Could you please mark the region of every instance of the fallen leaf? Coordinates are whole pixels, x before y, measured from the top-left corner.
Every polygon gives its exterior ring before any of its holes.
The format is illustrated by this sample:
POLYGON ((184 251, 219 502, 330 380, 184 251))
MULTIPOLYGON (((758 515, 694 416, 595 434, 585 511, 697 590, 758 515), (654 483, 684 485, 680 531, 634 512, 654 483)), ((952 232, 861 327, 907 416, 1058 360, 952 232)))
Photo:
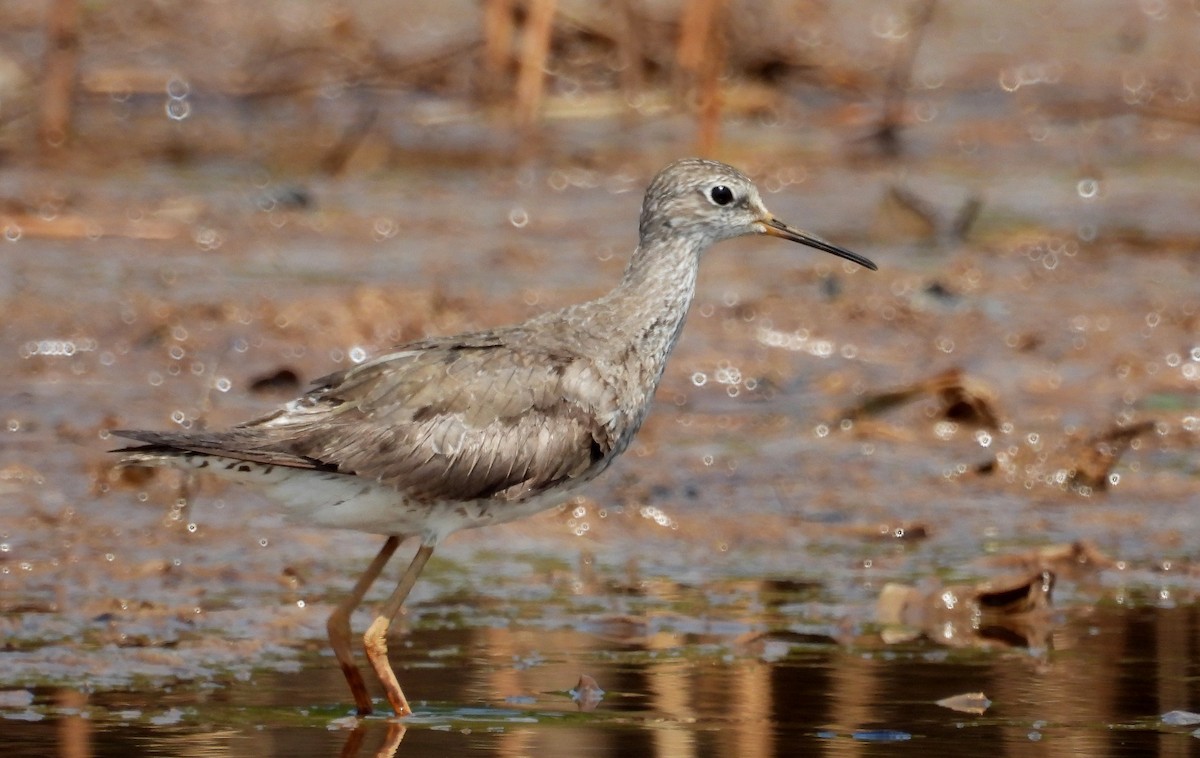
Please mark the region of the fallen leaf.
POLYGON ((1042 647, 1051 628, 1047 615, 1055 576, 1045 569, 1028 575, 969 585, 942 585, 936 582, 920 587, 888 582, 882 589, 876 607, 877 621, 885 627, 880 636, 888 644, 911 641, 919 633, 940 644, 952 646, 979 646, 1042 647))
POLYGON ((1075 449, 1071 457, 1071 467, 1070 484, 1075 488, 1085 487, 1097 490, 1106 490, 1109 485, 1109 478, 1112 470, 1136 438, 1155 429, 1155 421, 1146 421, 1126 427, 1113 427, 1088 439, 1075 449))
POLYGON ((982 691, 951 696, 937 701, 936 705, 960 712, 981 715, 989 708, 992 702, 982 691))
POLYGON ((901 388, 868 395, 857 404, 842 411, 841 418, 845 420, 856 420, 877 415, 924 397, 933 396, 939 400, 941 407, 939 415, 944 419, 989 429, 997 429, 1000 423, 995 407, 994 393, 981 382, 964 374, 960 369, 952 368, 901 388))
POLYGON ((282 367, 274 371, 253 378, 250 383, 250 391, 256 393, 294 392, 300 385, 299 375, 293 369, 286 367, 282 367))
POLYGON ((582 674, 574 689, 570 690, 569 694, 576 703, 581 711, 593 711, 601 701, 605 693, 598 685, 594 678, 586 674, 582 674))

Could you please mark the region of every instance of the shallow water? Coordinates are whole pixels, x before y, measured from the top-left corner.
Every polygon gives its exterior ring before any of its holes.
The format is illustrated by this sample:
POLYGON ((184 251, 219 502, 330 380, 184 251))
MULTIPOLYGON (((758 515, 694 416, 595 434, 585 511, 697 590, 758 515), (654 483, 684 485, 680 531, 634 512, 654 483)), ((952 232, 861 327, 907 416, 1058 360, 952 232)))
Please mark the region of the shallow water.
POLYGON ((257 672, 246 681, 167 687, 152 699, 137 690, 84 693, 72 689, 37 688, 30 705, 4 711, 6 749, 11 755, 42 755, 53 746, 63 754, 125 755, 234 754, 384 754, 399 741, 399 754, 467 753, 483 755, 542 754, 569 751, 586 755, 911 754, 977 755, 1046 753, 1123 756, 1190 753, 1194 727, 1165 725, 1156 716, 1197 698, 1195 658, 1189 649, 1197 631, 1196 609, 1102 607, 1061 620, 1053 651, 948 652, 919 645, 883 650, 779 639, 759 647, 704 640, 703 633, 662 646, 649 639, 607 643, 585 629, 547 630, 523 626, 419 630, 406 637, 406 651, 398 655, 405 683, 424 697, 404 724, 382 718, 352 719, 334 704, 345 685, 329 657, 304 656, 302 670, 283 673, 257 672), (582 669, 606 684, 600 707, 581 713, 567 692, 582 669), (985 715, 955 712, 928 698, 984 690, 993 703, 985 715))
MULTIPOLYGON (((738 240, 706 257, 695 304, 647 425, 627 454, 580 499, 526 521, 455 536, 434 556, 392 638, 392 660, 418 713, 400 729, 386 718, 349 719, 350 696, 325 644, 324 618, 380 545, 377 537, 288 526, 259 495, 163 472, 148 479, 115 473, 106 428, 228 425, 271 408, 310 380, 389 343, 512 321, 602 292, 618 278, 633 243, 642 186, 661 164, 685 151, 692 129, 686 119, 586 120, 551 125, 542 151, 514 168, 506 129, 474 118, 439 130, 414 125, 413 109, 438 107, 436 96, 380 96, 392 158, 334 180, 294 167, 327 146, 321 124, 348 106, 334 97, 302 109, 197 97, 196 116, 153 138, 180 142, 202 158, 4 167, 0 284, 0 738, 11 755, 90 755, 447 753, 632 755, 937 754, 1171 755, 1195 752, 1194 727, 1163 724, 1162 713, 1200 711, 1196 690, 1200 475, 1200 220, 1191 207, 1198 181, 1196 135, 1180 122, 1128 116, 1066 119, 1050 106, 1153 68, 1171 41, 1154 30, 1141 53, 1099 66, 1100 38, 1055 39, 1062 89, 1002 86, 1031 51, 966 55, 972 35, 1036 41, 1042 24, 974 26, 965 10, 930 45, 916 102, 904 158, 886 162, 854 138, 868 128, 827 92, 789 92, 808 111, 729 117, 723 156, 754 173, 778 216, 877 260, 875 274, 776 240, 738 240), (982 211, 964 239, 948 233, 949 219, 974 195, 982 211), (992 702, 982 715, 937 706, 937 701, 980 691, 992 702), (605 692, 593 710, 582 710, 569 693, 586 674, 605 692), (907 208, 903 190, 932 207, 932 221, 907 208), (296 384, 252 389, 284 368, 296 384), (298 143, 270 153, 270 133, 298 143)), ((81 128, 88 138, 161 121, 161 103, 85 103, 81 128)))

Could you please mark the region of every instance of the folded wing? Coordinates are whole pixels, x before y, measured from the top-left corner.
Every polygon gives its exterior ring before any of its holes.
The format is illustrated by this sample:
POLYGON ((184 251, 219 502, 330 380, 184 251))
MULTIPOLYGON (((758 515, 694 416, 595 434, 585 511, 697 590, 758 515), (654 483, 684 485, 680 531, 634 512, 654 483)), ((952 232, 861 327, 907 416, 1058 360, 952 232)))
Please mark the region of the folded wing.
POLYGON ((400 490, 411 500, 524 499, 572 478, 591 477, 615 449, 616 395, 588 361, 547 351, 509 349, 503 336, 492 334, 465 340, 422 342, 321 379, 315 389, 273 413, 221 433, 168 433, 116 432, 165 450, 188 450, 278 465, 326 470, 368 478, 400 490))

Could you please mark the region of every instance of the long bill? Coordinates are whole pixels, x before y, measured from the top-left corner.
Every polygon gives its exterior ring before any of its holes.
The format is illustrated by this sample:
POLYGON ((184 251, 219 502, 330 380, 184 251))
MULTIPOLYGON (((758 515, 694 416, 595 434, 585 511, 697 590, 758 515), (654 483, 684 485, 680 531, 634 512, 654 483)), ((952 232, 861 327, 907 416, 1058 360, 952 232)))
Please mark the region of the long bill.
POLYGON ((851 261, 871 270, 878 270, 877 265, 866 257, 832 244, 772 217, 761 221, 764 231, 768 235, 795 242, 829 253, 851 261))

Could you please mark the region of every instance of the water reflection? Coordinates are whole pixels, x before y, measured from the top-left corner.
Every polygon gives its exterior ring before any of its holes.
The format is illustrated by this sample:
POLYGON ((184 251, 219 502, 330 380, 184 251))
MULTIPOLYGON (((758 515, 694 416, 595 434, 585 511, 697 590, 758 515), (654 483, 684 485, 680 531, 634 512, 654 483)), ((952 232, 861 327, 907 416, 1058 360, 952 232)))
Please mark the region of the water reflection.
POLYGON ((768 654, 685 635, 649 635, 623 645, 571 629, 549 630, 517 626, 467 630, 417 630, 397 657, 407 688, 429 699, 415 704, 416 715, 402 724, 381 717, 355 721, 344 709, 341 675, 332 661, 322 657, 300 672, 260 674, 249 684, 87 695, 73 690, 38 692, 31 706, 0 709, 0 726, 10 758, 45 754, 52 743, 61 755, 425 755, 468 752, 493 756, 584 754, 686 756, 883 755, 910 744, 924 754, 1029 755, 1034 743, 1050 754, 1119 755, 1185 754, 1196 743, 1190 728, 1163 725, 1158 716, 1173 709, 1196 710, 1200 613, 1196 607, 1169 609, 1106 606, 1076 610, 1052 636, 1046 656, 949 651, 924 644, 881 650, 802 641, 768 654), (594 711, 583 713, 567 692, 583 673, 593 676, 607 694, 594 711), (983 692, 993 705, 981 716, 940 708, 937 700, 965 692, 983 692))

